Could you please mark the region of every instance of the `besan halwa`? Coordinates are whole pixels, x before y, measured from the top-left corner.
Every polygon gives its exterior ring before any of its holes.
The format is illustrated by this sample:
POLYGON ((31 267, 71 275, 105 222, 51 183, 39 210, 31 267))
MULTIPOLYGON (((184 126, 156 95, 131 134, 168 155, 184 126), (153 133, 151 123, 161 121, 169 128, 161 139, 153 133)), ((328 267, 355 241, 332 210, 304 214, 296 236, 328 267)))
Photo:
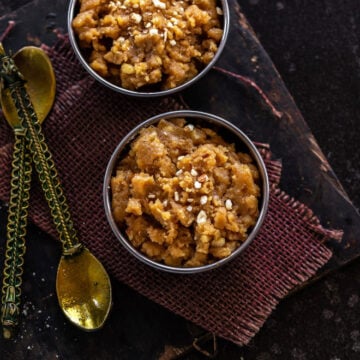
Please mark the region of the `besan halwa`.
POLYGON ((158 84, 161 89, 171 89, 192 79, 213 59, 223 34, 222 25, 222 11, 214 0, 80 0, 80 9, 72 22, 73 29, 79 40, 79 46, 84 49, 90 49, 88 63, 99 75, 126 89, 135 90, 151 85, 158 84))
POLYGON ((116 171, 111 180, 112 204, 113 216, 119 227, 127 236, 132 245, 150 259, 175 267, 196 267, 212 263, 229 255, 247 239, 249 230, 256 224, 259 213, 258 203, 260 195, 259 180, 259 173, 250 156, 245 153, 236 152, 234 145, 227 143, 210 128, 202 128, 186 123, 185 119, 179 118, 171 121, 162 120, 155 126, 144 127, 138 136, 132 143, 129 153, 119 161, 116 171))

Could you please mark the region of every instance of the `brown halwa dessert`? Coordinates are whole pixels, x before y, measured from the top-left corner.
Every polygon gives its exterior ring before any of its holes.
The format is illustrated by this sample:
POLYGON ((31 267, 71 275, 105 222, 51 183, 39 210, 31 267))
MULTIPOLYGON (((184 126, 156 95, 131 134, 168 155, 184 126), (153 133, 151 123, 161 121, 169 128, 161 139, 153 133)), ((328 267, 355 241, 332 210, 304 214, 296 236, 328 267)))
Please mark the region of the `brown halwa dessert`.
POLYGON ((120 228, 125 231, 132 245, 152 260, 178 267, 195 267, 205 265, 228 256, 247 238, 249 229, 255 225, 259 213, 258 204, 260 189, 258 185, 259 173, 249 154, 236 152, 234 146, 227 143, 211 129, 194 126, 179 118, 172 121, 161 120, 157 125, 142 129, 139 135, 132 143, 129 153, 120 160, 111 182, 113 216, 120 228))
POLYGON ((170 89, 186 82, 197 75, 200 70, 211 61, 217 51, 223 33, 219 16, 223 11, 215 5, 217 0, 80 0, 80 11, 72 21, 73 30, 78 36, 80 48, 90 48, 89 64, 99 75, 118 85, 128 89, 135 90, 147 85, 161 83, 162 89, 170 89))

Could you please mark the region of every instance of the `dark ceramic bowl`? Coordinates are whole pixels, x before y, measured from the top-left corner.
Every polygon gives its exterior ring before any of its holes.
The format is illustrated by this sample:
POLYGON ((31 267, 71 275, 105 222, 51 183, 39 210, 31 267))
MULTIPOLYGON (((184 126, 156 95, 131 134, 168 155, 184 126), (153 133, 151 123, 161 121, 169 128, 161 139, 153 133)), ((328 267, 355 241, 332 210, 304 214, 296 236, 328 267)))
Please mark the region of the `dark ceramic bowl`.
POLYGON ((228 35, 230 18, 227 0, 219 0, 223 14, 223 34, 216 53, 213 59, 192 79, 174 88, 165 90, 153 91, 154 90, 146 91, 139 91, 126 89, 111 82, 100 75, 91 68, 86 59, 83 51, 79 46, 77 38, 72 27, 72 21, 76 15, 79 4, 79 0, 70 0, 68 11, 67 25, 70 42, 77 57, 83 66, 90 74, 93 77, 102 84, 111 89, 117 92, 136 97, 153 97, 169 95, 180 91, 192 85, 205 75, 214 65, 220 56, 225 46, 228 35))
POLYGON ((107 166, 104 180, 103 191, 104 204, 106 216, 114 234, 125 248, 138 259, 154 268, 173 273, 181 273, 185 274, 201 272, 216 268, 224 264, 238 256, 252 242, 262 225, 267 211, 269 198, 269 184, 267 172, 262 158, 254 144, 251 141, 241 130, 229 122, 217 116, 206 113, 194 111, 174 111, 155 116, 141 123, 125 136, 116 148, 111 157, 107 166), (173 267, 154 261, 150 259, 135 248, 127 238, 126 234, 120 230, 113 217, 111 207, 111 200, 112 196, 110 186, 111 178, 115 172, 118 162, 127 152, 130 144, 139 133, 142 128, 155 124, 161 119, 171 119, 180 117, 191 120, 191 124, 204 126, 215 129, 224 139, 230 143, 235 143, 237 151, 243 151, 249 153, 253 159, 259 171, 261 180, 259 185, 261 189, 261 198, 259 202, 259 216, 255 225, 251 230, 246 240, 232 253, 227 257, 210 264, 198 267, 173 267))

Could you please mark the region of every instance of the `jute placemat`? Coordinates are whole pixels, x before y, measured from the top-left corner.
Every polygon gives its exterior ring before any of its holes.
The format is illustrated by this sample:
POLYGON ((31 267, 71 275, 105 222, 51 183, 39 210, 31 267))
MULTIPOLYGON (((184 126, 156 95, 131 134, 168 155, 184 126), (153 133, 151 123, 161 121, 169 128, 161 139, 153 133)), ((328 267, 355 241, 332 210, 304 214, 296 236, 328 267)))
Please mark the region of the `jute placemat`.
MULTIPOLYGON (((103 207, 102 188, 105 169, 111 154, 124 135, 139 122, 153 115, 182 107, 176 98, 156 99, 147 100, 130 98, 107 89, 97 83, 82 69, 65 37, 53 48, 45 48, 53 62, 57 80, 57 96, 55 104, 43 127, 49 147, 53 154, 80 238, 101 261, 115 279, 129 285, 143 295, 217 335, 241 345, 246 344, 258 331, 277 304, 291 290, 314 275, 331 257, 331 252, 323 243, 329 237, 339 237, 342 233, 324 229, 309 208, 291 198, 278 187, 281 171, 281 164, 271 159, 270 151, 264 146, 258 145, 264 157, 270 178, 271 190, 269 210, 263 227, 258 236, 242 255, 223 267, 206 273, 187 276, 163 273, 148 267, 132 257, 120 244, 112 233, 106 220, 103 207)), ((7 201, 9 196, 13 133, 4 120, 0 118, 0 200, 7 201)), ((41 229, 56 237, 48 209, 37 181, 34 176, 31 196, 30 219, 41 229)))

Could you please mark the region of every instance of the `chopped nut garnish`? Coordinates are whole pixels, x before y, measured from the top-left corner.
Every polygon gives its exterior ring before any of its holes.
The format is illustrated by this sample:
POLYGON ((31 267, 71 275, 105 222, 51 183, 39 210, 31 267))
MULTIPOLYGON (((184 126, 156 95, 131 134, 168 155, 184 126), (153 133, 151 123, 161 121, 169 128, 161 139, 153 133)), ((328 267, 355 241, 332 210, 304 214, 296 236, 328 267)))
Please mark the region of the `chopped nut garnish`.
POLYGON ((177 176, 181 175, 183 172, 183 171, 184 170, 180 169, 174 174, 177 176))
POLYGON ((202 185, 199 181, 195 181, 194 183, 194 187, 195 189, 199 189, 203 186, 202 185))
POLYGON ((152 0, 153 5, 157 8, 164 9, 166 9, 166 4, 164 3, 159 0, 152 0))
POLYGON ((208 199, 209 198, 205 195, 204 195, 200 197, 200 203, 201 205, 205 205, 207 203, 208 199))
POLYGON ((189 124, 185 127, 187 128, 191 131, 195 130, 194 129, 194 125, 193 124, 189 124))
POLYGON ((187 206, 186 210, 187 208, 187 211, 191 212, 193 208, 192 207, 190 204, 189 206, 187 206))
POLYGON ((177 25, 178 23, 178 19, 177 19, 173 17, 170 19, 174 25, 177 25))
POLYGON ((121 2, 119 1, 110 1, 109 5, 114 9, 119 8, 121 6, 121 2))
POLYGON ((198 177, 198 181, 202 183, 208 181, 208 179, 209 179, 207 174, 203 174, 198 177))
POLYGON ((195 200, 193 198, 189 198, 188 197, 187 202, 191 203, 195 200))
POLYGON ((206 222, 207 220, 207 216, 205 211, 204 210, 200 210, 200 211, 197 216, 196 220, 197 224, 202 224, 206 222))
POLYGON ((193 167, 190 172, 191 175, 195 177, 198 176, 198 173, 193 167))
POLYGON ((142 19, 142 16, 141 15, 136 13, 132 13, 130 16, 131 19, 135 21, 135 23, 140 23, 142 19))
POLYGON ((151 199, 157 198, 156 197, 156 195, 154 194, 148 194, 148 198, 151 199))
POLYGON ((231 210, 232 208, 232 204, 233 206, 231 199, 227 199, 225 202, 225 207, 227 210, 231 210))
POLYGON ((180 197, 179 199, 179 194, 176 190, 174 193, 174 199, 175 201, 179 201, 180 197))
POLYGON ((169 42, 171 46, 175 46, 176 44, 176 40, 175 39, 171 39, 169 42))
POLYGON ((154 28, 152 28, 149 30, 149 34, 152 35, 157 35, 158 33, 158 29, 154 28))
POLYGON ((221 8, 220 7, 216 7, 216 11, 218 15, 223 15, 223 12, 221 8))

